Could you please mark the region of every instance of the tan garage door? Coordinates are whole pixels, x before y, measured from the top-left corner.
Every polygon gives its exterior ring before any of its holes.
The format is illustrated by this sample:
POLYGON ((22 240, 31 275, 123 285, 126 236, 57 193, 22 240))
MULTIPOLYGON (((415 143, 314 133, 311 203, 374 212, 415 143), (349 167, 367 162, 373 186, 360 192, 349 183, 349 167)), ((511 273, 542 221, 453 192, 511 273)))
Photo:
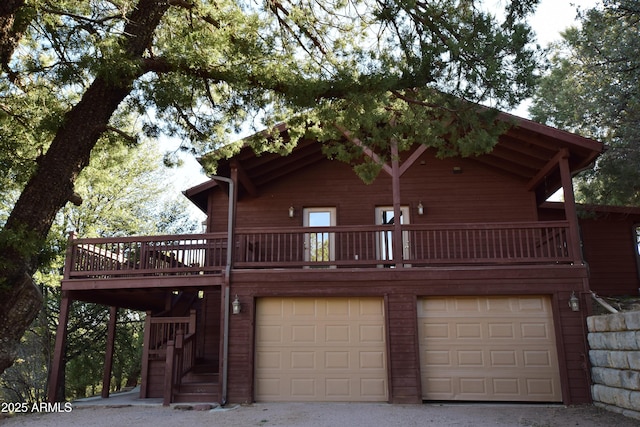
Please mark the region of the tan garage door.
POLYGON ((534 401, 551 402, 562 401, 552 312, 550 298, 542 296, 524 296, 520 297, 452 297, 426 298, 418 301, 421 374, 423 399, 430 400, 519 401, 534 401))
POLYGON ((257 301, 256 324, 255 399, 261 401, 388 401, 386 349, 383 302, 382 298, 264 298, 257 301))

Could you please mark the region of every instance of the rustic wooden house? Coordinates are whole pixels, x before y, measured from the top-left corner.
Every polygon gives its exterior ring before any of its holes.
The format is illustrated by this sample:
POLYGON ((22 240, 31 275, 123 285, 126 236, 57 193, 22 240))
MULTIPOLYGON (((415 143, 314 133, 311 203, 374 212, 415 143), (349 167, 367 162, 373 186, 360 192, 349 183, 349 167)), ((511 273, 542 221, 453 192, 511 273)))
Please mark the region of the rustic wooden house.
MULTIPOLYGON (((346 164, 325 158, 316 141, 304 141, 288 156, 256 155, 248 147, 220 165, 217 177, 184 192, 208 217, 206 234, 71 240, 65 270, 59 328, 49 396, 54 399, 61 368, 69 303, 74 299, 147 311, 140 397, 163 397, 165 402, 196 401, 241 402, 264 401, 377 401, 401 403, 454 400, 582 403, 591 401, 585 324, 590 305, 589 267, 584 260, 571 176, 592 164, 604 147, 598 142, 525 120, 503 115, 518 124, 501 137, 493 152, 478 157, 439 159, 421 144, 395 158, 371 185, 364 184, 346 164), (566 203, 551 206, 544 201, 561 188, 566 203)), ((636 253, 630 245, 633 273, 622 288, 637 293, 636 253)), ((105 382, 108 386, 112 336, 106 357, 105 382)), ((607 281, 596 274, 594 261, 590 272, 601 288, 607 281)), ((588 238, 584 253, 589 256, 588 238)))

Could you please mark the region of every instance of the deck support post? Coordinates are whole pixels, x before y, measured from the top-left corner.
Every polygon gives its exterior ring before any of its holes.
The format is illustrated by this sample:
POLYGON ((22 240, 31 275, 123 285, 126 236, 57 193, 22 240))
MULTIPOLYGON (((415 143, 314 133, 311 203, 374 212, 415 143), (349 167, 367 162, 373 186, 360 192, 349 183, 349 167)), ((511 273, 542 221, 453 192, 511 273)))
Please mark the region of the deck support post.
POLYGON ((112 368, 113 364, 113 357, 115 340, 116 330, 116 325, 118 308, 112 306, 110 309, 105 355, 105 359, 103 371, 103 376, 101 398, 108 398, 110 390, 112 368))
POLYGON ((399 155, 397 141, 392 138, 391 145, 392 183, 392 195, 394 214, 393 248, 392 252, 396 268, 401 268, 403 265, 403 245, 402 232, 401 209, 400 184, 400 178, 399 155))
POLYGON ((62 291, 62 296, 60 306, 60 310, 57 328, 53 359, 49 374, 47 390, 47 398, 48 402, 53 403, 57 401, 63 401, 65 397, 63 392, 59 393, 60 386, 64 376, 65 352, 69 311, 72 301, 67 291, 62 291))
POLYGON ((564 149, 559 160, 559 166, 563 191, 565 212, 566 219, 569 223, 570 242, 569 247, 569 255, 573 260, 575 264, 583 264, 581 245, 574 191, 569 163, 569 151, 564 149))
POLYGON ((148 382, 149 358, 149 349, 151 341, 150 339, 151 331, 151 318, 152 316, 151 311, 147 311, 146 314, 144 326, 144 338, 142 360, 141 375, 140 398, 147 398, 148 382))

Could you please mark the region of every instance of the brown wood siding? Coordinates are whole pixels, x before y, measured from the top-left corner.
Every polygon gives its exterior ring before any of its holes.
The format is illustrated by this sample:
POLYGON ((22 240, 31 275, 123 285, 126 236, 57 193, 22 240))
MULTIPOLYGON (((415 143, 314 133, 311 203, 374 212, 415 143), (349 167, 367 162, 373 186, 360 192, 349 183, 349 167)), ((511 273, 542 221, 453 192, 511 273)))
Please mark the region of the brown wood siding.
POLYGON ((589 313, 588 306, 589 299, 583 294, 579 294, 581 287, 576 283, 575 288, 571 291, 557 291, 554 296, 557 309, 555 313, 556 321, 556 332, 559 350, 561 373, 563 377, 563 389, 565 397, 565 404, 578 404, 591 402, 589 362, 588 357, 588 348, 586 340, 586 331, 584 327, 586 323, 586 317, 589 313), (567 303, 574 289, 581 301, 581 312, 572 312, 567 303))
POLYGON ((407 295, 390 294, 388 300, 389 354, 391 379, 390 377, 392 394, 391 398, 394 403, 421 403, 420 394, 416 395, 416 390, 420 391, 420 369, 416 350, 418 345, 416 304, 416 296, 411 294, 407 295))
POLYGON ((229 328, 229 333, 227 399, 229 402, 248 403, 253 402, 254 396, 253 388, 254 366, 254 330, 255 303, 252 293, 246 287, 233 286, 232 291, 233 299, 237 294, 241 305, 241 313, 237 315, 230 315, 229 328))
POLYGON ((590 279, 590 288, 599 295, 607 296, 622 295, 638 295, 640 285, 638 277, 638 270, 635 252, 635 237, 633 233, 634 218, 621 215, 610 215, 606 217, 595 219, 580 219, 584 249, 584 256, 589 265, 591 274, 590 279))
MULTIPOLYGON (((401 203, 410 207, 411 222, 415 224, 430 223, 536 221, 537 217, 534 193, 525 191, 526 182, 488 168, 473 160, 456 158, 439 160, 428 151, 401 176, 401 203), (425 207, 425 215, 417 215, 417 205, 420 201, 425 207), (453 167, 460 167, 463 173, 453 174, 453 167)), ((324 159, 299 171, 264 186, 259 186, 259 196, 255 198, 241 193, 237 206, 236 227, 275 227, 302 226, 302 208, 307 207, 337 207, 337 225, 354 225, 375 224, 375 206, 388 206, 392 204, 391 178, 383 170, 371 185, 364 184, 348 165, 341 162, 324 159), (289 218, 288 210, 291 205, 297 210, 294 218, 289 218)), ((227 214, 227 192, 214 191, 212 197, 209 231, 225 231, 227 214)))
POLYGON ((203 339, 204 340, 202 356, 205 362, 209 364, 213 364, 217 366, 219 362, 220 346, 221 317, 220 313, 221 309, 221 292, 220 287, 212 290, 208 290, 204 292, 203 307, 202 313, 204 322, 206 326, 203 339))
POLYGON ((398 403, 417 402, 421 399, 417 334, 416 298, 429 296, 496 295, 551 295, 555 300, 554 317, 563 385, 563 401, 567 404, 590 402, 588 372, 584 369, 586 337, 580 327, 587 312, 574 313, 569 310, 567 303, 570 293, 585 290, 586 268, 578 266, 545 266, 515 268, 406 269, 402 272, 384 269, 380 271, 336 270, 323 272, 303 270, 239 271, 234 273, 231 292, 238 295, 243 305, 242 314, 231 316, 229 343, 229 370, 228 397, 230 402, 249 402, 253 401, 254 347, 254 298, 273 296, 309 296, 315 297, 338 296, 378 296, 387 298, 391 400, 398 403))

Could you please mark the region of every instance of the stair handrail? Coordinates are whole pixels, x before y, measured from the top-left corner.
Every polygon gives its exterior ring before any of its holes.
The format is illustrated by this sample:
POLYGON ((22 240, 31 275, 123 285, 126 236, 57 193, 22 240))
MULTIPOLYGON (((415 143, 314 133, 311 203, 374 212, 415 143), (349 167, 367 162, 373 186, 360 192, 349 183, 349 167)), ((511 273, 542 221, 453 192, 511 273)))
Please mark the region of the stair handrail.
POLYGON ((182 383, 183 377, 194 367, 195 363, 196 334, 194 333, 185 335, 181 334, 176 341, 176 345, 174 357, 174 379, 173 390, 178 391, 182 383))
POLYGON ((183 334, 178 352, 182 352, 185 339, 188 339, 189 346, 193 348, 192 354, 188 363, 192 366, 195 361, 195 342, 196 320, 196 310, 191 308, 189 316, 177 317, 165 317, 153 316, 148 311, 145 320, 145 327, 142 374, 141 396, 147 397, 148 381, 149 359, 152 358, 160 359, 164 358, 165 364, 165 368, 164 399, 170 402, 172 398, 172 390, 174 383, 176 350, 179 332, 183 334), (190 337, 194 334, 194 338, 190 337))
POLYGON ((183 376, 193 368, 195 361, 196 336, 195 332, 185 335, 184 329, 179 329, 176 333, 175 340, 171 340, 167 342, 165 366, 164 386, 163 397, 163 405, 167 406, 173 401, 175 393, 179 390, 183 376))

